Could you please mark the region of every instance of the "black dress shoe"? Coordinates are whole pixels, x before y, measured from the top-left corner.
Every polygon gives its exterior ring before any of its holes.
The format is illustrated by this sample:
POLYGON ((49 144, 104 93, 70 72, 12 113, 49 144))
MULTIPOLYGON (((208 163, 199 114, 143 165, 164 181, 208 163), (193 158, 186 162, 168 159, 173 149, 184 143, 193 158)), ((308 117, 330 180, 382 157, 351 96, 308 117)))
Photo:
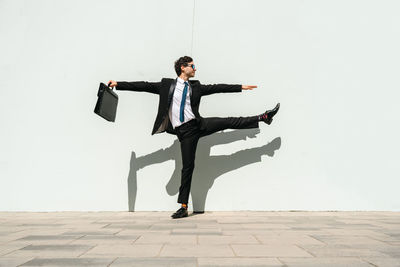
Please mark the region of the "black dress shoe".
POLYGON ((270 125, 273 119, 273 117, 278 111, 280 107, 280 103, 278 103, 275 108, 271 110, 267 110, 261 117, 262 120, 269 125, 270 125))
POLYGON ((173 214, 170 216, 174 219, 179 218, 188 217, 188 213, 187 209, 186 209, 182 207, 179 209, 173 214))

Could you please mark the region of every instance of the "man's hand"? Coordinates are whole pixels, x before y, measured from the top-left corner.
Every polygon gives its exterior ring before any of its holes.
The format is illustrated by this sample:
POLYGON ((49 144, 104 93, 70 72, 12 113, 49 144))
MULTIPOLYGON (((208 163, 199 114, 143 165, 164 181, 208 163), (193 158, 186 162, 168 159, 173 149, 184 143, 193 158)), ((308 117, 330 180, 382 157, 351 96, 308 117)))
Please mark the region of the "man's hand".
POLYGON ((242 85, 242 90, 251 90, 255 88, 257 88, 257 86, 255 85, 242 85))
POLYGON ((117 82, 113 80, 111 80, 107 83, 111 85, 108 86, 113 87, 117 86, 117 82))

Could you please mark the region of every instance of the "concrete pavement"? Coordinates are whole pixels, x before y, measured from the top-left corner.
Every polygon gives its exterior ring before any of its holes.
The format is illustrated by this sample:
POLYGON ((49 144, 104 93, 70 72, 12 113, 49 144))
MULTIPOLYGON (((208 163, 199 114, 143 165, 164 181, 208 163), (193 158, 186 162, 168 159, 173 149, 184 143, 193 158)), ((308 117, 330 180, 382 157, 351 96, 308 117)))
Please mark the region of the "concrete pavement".
POLYGON ((249 211, 237 212, 207 212, 203 214, 191 214, 188 218, 174 220, 170 218, 172 212, 4 212, 0 212, 0 266, 186 266, 380 266, 400 266, 400 212, 253 212, 249 211))

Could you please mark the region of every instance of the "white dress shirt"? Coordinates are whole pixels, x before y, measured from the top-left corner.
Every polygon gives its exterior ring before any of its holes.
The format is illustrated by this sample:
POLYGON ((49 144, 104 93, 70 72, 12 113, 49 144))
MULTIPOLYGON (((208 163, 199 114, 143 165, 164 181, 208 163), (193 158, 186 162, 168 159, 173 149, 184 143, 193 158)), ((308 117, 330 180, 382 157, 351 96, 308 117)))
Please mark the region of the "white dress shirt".
POLYGON ((169 111, 169 117, 172 125, 174 129, 175 128, 186 122, 187 122, 195 118, 195 114, 194 116, 191 106, 190 99, 190 92, 191 88, 189 86, 187 90, 185 105, 184 108, 184 122, 180 122, 180 110, 183 92, 185 86, 184 82, 186 82, 184 80, 178 77, 172 100, 171 103, 169 111))

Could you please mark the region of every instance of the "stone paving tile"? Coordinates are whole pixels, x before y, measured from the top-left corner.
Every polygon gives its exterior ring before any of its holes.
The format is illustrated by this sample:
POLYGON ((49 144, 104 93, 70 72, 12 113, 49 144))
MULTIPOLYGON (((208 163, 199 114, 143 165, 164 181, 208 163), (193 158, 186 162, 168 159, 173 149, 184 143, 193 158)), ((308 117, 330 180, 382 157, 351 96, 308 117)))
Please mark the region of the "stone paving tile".
POLYGON ((281 244, 281 245, 285 244, 314 245, 324 245, 324 243, 316 239, 311 236, 300 234, 288 234, 280 233, 282 234, 277 235, 279 234, 271 235, 273 234, 265 235, 253 235, 263 244, 270 245, 277 244, 281 244))
POLYGON ((198 244, 204 245, 211 244, 259 244, 259 242, 254 236, 250 235, 235 235, 231 236, 219 235, 199 235, 198 238, 198 244))
POLYGON ((161 244, 142 244, 122 245, 118 245, 112 244, 114 245, 98 245, 93 248, 82 255, 81 257, 90 257, 94 258, 105 257, 156 257, 159 253, 163 245, 161 244))
POLYGON ((195 258, 187 258, 173 257, 167 258, 169 257, 165 257, 161 258, 117 258, 110 266, 114 267, 116 266, 149 267, 168 266, 175 267, 173 266, 180 267, 190 267, 197 266, 197 259, 195 258))
POLYGON ((28 235, 9 242, 6 244, 25 245, 51 245, 60 245, 67 244, 73 241, 82 237, 83 236, 74 236, 52 235, 28 235))
POLYGON ((400 229, 400 225, 398 224, 386 223, 378 222, 374 222, 372 223, 372 222, 370 223, 381 228, 384 229, 396 230, 400 229))
MULTIPOLYGON (((258 224, 269 223, 264 217, 243 217, 237 216, 235 217, 230 217, 232 218, 226 217, 222 217, 217 220, 218 223, 221 224, 245 224, 249 225, 254 224, 258 224)), ((281 223, 271 223, 269 224, 283 224, 281 223)))
POLYGON ((19 266, 107 266, 113 262, 114 258, 35 258, 19 266))
POLYGON ((322 245, 324 246, 316 245, 297 245, 304 249, 308 252, 316 257, 353 257, 351 256, 363 257, 367 256, 372 257, 389 257, 388 255, 374 250, 363 248, 352 248, 348 246, 342 245, 322 245))
POLYGON ((394 258, 397 254, 398 256, 398 251, 400 251, 400 247, 391 245, 389 244, 378 245, 374 244, 367 244, 369 243, 364 244, 358 243, 360 244, 355 244, 337 245, 339 244, 333 245, 327 245, 330 246, 340 246, 343 248, 353 249, 368 250, 385 254, 389 256, 393 256, 394 258))
POLYGON ((17 250, 16 250, 5 255, 7 257, 50 257, 54 258, 71 257, 78 257, 93 247, 94 246, 80 245, 30 245, 17 250))
POLYGON ((354 257, 347 257, 343 258, 336 257, 332 258, 279 258, 280 261, 284 263, 289 267, 310 267, 314 266, 317 267, 321 266, 326 267, 372 267, 370 264, 358 258, 354 257))
POLYGON ((250 267, 255 266, 260 266, 277 267, 284 266, 278 259, 274 258, 243 258, 232 257, 228 258, 198 258, 198 266, 200 267, 223 266, 242 266, 242 267, 246 266, 250 267))
POLYGON ((290 227, 286 225, 280 224, 269 224, 265 223, 249 224, 245 224, 241 223, 243 229, 278 229, 290 229, 290 227))
POLYGON ((154 224, 164 224, 183 225, 188 224, 190 225, 195 224, 202 225, 211 224, 218 225, 220 224, 216 221, 218 220, 211 220, 205 219, 201 220, 195 219, 189 219, 185 218, 182 220, 174 220, 169 218, 169 219, 166 220, 164 219, 157 222, 154 222, 154 224))
MULTIPOLYGON (((379 236, 383 238, 387 237, 389 238, 390 236, 388 235, 375 230, 367 229, 343 229, 337 228, 339 229, 326 229, 324 234, 341 235, 363 236, 379 236)), ((314 235, 320 234, 316 232, 315 231, 314 235)))
POLYGON ((16 226, 0 226, 0 236, 6 235, 18 232, 24 230, 28 229, 26 227, 16 226))
POLYGON ((14 241, 29 235, 30 234, 24 233, 13 233, 11 234, 0 236, 0 245, 6 245, 10 242, 14 241))
POLYGON ((152 235, 167 234, 171 234, 172 230, 122 230, 114 235, 118 236, 135 235, 149 235, 154 234, 152 235))
POLYGON ((72 230, 70 229, 54 229, 39 228, 35 229, 25 229, 21 231, 4 236, 4 239, 8 239, 6 238, 10 237, 12 238, 17 237, 16 239, 21 238, 25 236, 32 235, 57 235, 62 234, 66 232, 72 230))
POLYGON ((197 244, 197 236, 195 235, 143 235, 135 241, 135 244, 194 244, 192 245, 197 244))
MULTIPOLYGON (((258 219, 263 220, 263 222, 268 223, 288 224, 293 224, 298 222, 295 219, 291 218, 286 218, 282 216, 278 217, 266 216, 258 216, 258 219)), ((249 218, 252 218, 250 215, 249 218)))
POLYGON ((61 227, 66 225, 64 224, 48 223, 26 223, 24 224, 20 224, 19 226, 32 228, 35 227, 43 228, 44 227, 61 227))
POLYGON ((35 257, 26 257, 14 258, 0 257, 0 267, 7 267, 20 266, 20 265, 33 259, 35 257))
POLYGON ((386 267, 391 267, 400 266, 400 258, 381 258, 367 257, 363 257, 362 260, 371 264, 373 264, 373 266, 386 267))
MULTIPOLYGON (((103 224, 105 225, 99 224, 89 224, 81 225, 83 224, 78 225, 74 225, 70 224, 68 230, 71 231, 79 231, 83 232, 88 231, 104 231, 109 224, 103 224)), ((114 229, 107 229, 110 230, 116 230, 114 229)))
POLYGON ((366 224, 366 223, 364 224, 342 224, 336 226, 339 226, 335 228, 339 228, 338 227, 345 229, 363 229, 378 230, 382 230, 382 227, 377 226, 370 224, 366 224))
POLYGON ((394 241, 399 241, 398 239, 394 238, 393 237, 386 234, 374 231, 368 230, 356 230, 350 231, 341 229, 343 230, 341 231, 330 232, 320 233, 310 233, 310 235, 317 236, 323 236, 330 235, 338 237, 355 236, 366 237, 379 241, 387 242, 394 241))
POLYGON ((312 257, 312 255, 299 247, 294 245, 286 245, 288 244, 283 245, 279 244, 269 245, 265 245, 261 244, 257 245, 240 245, 232 244, 231 246, 237 256, 242 257, 312 257))
POLYGON ((308 226, 297 226, 288 228, 291 230, 294 230, 299 232, 308 233, 316 231, 322 231, 330 229, 338 229, 334 227, 322 227, 310 225, 308 226))
POLYGON ((139 237, 139 235, 126 236, 106 235, 88 235, 82 237, 78 239, 76 239, 69 243, 70 244, 92 245, 111 244, 129 245, 135 242, 139 237))
POLYGON ((46 240, 28 241, 11 241, 6 244, 8 245, 21 245, 25 246, 34 245, 67 245, 74 241, 76 239, 72 239, 68 240, 46 240))
POLYGON ((182 229, 197 229, 197 225, 195 224, 182 224, 178 225, 170 224, 155 224, 150 227, 150 230, 165 230, 182 229))
POLYGON ((27 246, 28 245, 22 244, 7 244, 3 245, 0 245, 0 256, 4 257, 6 255, 12 252, 20 249, 27 246))
POLYGON ((160 255, 162 257, 173 257, 177 255, 181 257, 234 257, 234 254, 231 248, 227 245, 171 245, 167 244, 162 248, 160 255))
POLYGON ((235 235, 239 234, 260 235, 269 235, 274 234, 278 235, 283 233, 287 233, 297 235, 305 235, 318 234, 323 235, 327 233, 323 231, 304 231, 284 230, 276 230, 278 229, 269 230, 263 229, 265 230, 259 229, 255 229, 251 230, 247 229, 242 229, 244 230, 226 230, 222 231, 223 236, 224 235, 235 235))
MULTIPOLYGON (((300 222, 297 221, 291 224, 286 224, 288 225, 292 228, 301 228, 299 229, 306 228, 319 228, 317 229, 324 228, 336 228, 337 224, 332 221, 310 221, 309 220, 300 222)), ((341 225, 337 225, 341 227, 343 226, 341 225)))
POLYGON ((383 233, 390 236, 398 239, 399 241, 400 239, 400 230, 395 230, 391 229, 393 230, 383 230, 382 233, 383 233))
POLYGON ((151 226, 151 224, 110 224, 102 228, 105 229, 141 229, 149 229, 151 226))
POLYGON ((63 240, 69 241, 74 240, 78 238, 82 237, 82 235, 75 235, 77 236, 69 235, 46 235, 29 235, 24 237, 23 237, 16 240, 14 241, 46 241, 63 240))
POLYGON ((379 245, 383 246, 387 244, 381 241, 377 240, 376 240, 367 236, 362 236, 342 235, 338 235, 340 236, 334 235, 311 235, 312 237, 325 243, 326 244, 336 244, 340 245, 353 244, 353 245, 358 244, 368 244, 379 245))
POLYGON ((371 248, 372 247, 368 248, 371 250, 375 250, 390 256, 396 258, 400 258, 400 246, 378 246, 371 248))
POLYGON ((100 230, 96 231, 71 231, 65 232, 61 235, 71 236, 70 235, 74 236, 79 235, 81 236, 86 235, 113 235, 119 232, 120 231, 110 230, 100 230))
POLYGON ((220 227, 222 231, 239 231, 243 230, 243 225, 239 224, 219 224, 219 228, 220 227))
POLYGON ((220 225, 216 224, 204 224, 198 223, 196 226, 197 229, 210 229, 215 230, 217 229, 222 231, 222 227, 221 229, 220 225))
POLYGON ((287 245, 275 244, 273 245, 231 245, 232 248, 237 256, 242 257, 312 257, 312 255, 303 249, 297 246, 293 245, 287 245))
POLYGON ((385 227, 387 227, 391 229, 399 229, 399 223, 398 221, 400 218, 397 219, 392 221, 378 221, 378 223, 381 223, 385 225, 385 227))
POLYGON ((347 224, 357 224, 374 223, 375 221, 376 220, 366 219, 350 218, 344 219, 346 218, 337 218, 336 221, 340 223, 347 224))
POLYGON ((241 229, 237 230, 225 230, 221 231, 223 235, 255 235, 260 234, 260 235, 264 234, 268 235, 269 234, 277 234, 281 233, 281 229, 280 231, 274 230, 269 230, 263 229, 265 230, 253 229, 254 230, 245 229, 239 230, 241 229))
POLYGON ((222 233, 222 231, 218 229, 217 230, 209 229, 173 229, 171 233, 171 235, 221 235, 222 233))
MULTIPOLYGON (((116 225, 121 224, 125 225, 127 224, 131 224, 142 223, 142 221, 136 220, 135 221, 128 219, 118 219, 114 220, 97 220, 89 223, 89 225, 94 225, 92 226, 98 225, 103 226, 111 224, 115 224, 116 225)), ((143 221, 143 223, 154 223, 154 219, 153 221, 149 220, 150 221, 143 221)))

